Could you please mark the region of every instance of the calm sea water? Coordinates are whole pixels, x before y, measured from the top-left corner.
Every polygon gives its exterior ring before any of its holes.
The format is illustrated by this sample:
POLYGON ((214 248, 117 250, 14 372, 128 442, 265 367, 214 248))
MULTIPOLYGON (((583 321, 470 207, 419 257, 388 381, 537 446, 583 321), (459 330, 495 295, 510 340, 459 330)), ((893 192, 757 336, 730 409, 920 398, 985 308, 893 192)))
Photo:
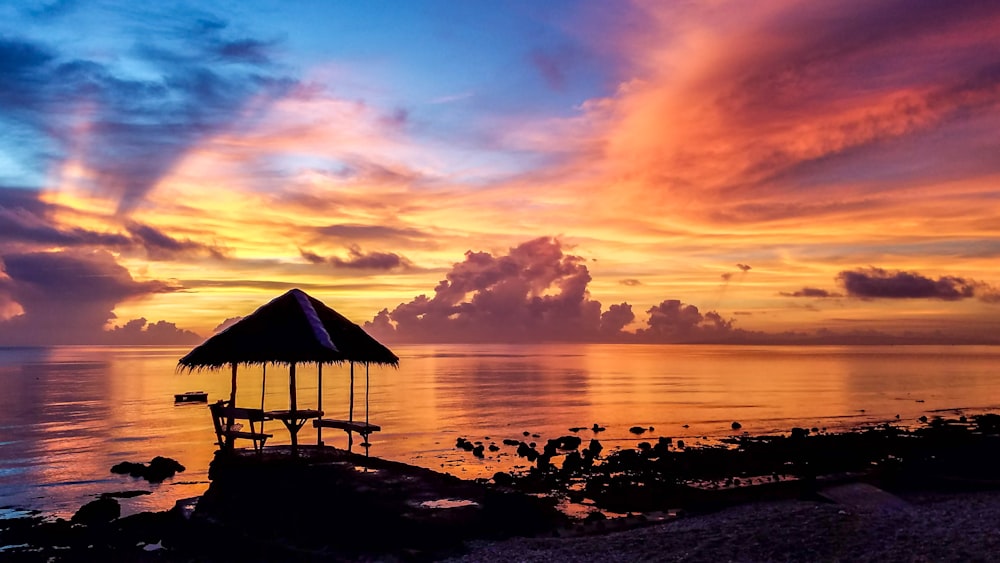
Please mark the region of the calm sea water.
MULTIPOLYGON (((437 345, 396 347, 401 367, 370 369, 369 418, 384 430, 372 436, 371 455, 412 463, 468 477, 487 476, 520 463, 509 446, 481 461, 453 446, 457 437, 500 443, 505 438, 523 439, 523 431, 539 435, 535 442, 568 434, 570 427, 606 426, 598 437, 606 447, 633 447, 641 440, 628 432, 634 424, 656 428, 643 437, 671 436, 695 445, 732 434, 731 423, 738 420, 749 433, 787 432, 793 426, 845 429, 871 422, 899 419, 913 423, 920 415, 957 410, 970 413, 1000 410, 1000 347, 752 347, 608 345, 437 345)), ((215 447, 210 418, 205 404, 173 404, 173 394, 191 390, 207 390, 212 401, 229 396, 229 372, 176 373, 176 362, 188 349, 160 347, 61 347, 53 348, 0 348, 0 507, 32 509, 66 517, 100 493, 142 489, 152 494, 122 501, 125 513, 170 508, 177 499, 198 495, 208 487, 207 468, 215 447), (119 461, 148 461, 158 454, 175 458, 188 470, 158 486, 108 472, 119 461)), ((329 419, 348 417, 349 368, 327 366, 323 374, 323 405, 329 419)), ((288 408, 288 368, 269 366, 262 400, 266 409, 288 408)), ((264 374, 259 368, 239 369, 238 405, 260 407, 264 374)), ((298 367, 299 408, 317 407, 317 374, 314 366, 298 367)), ((363 366, 356 371, 355 419, 365 418, 365 378, 363 366)), ((270 422, 267 430, 275 435, 270 444, 288 444, 288 434, 278 422, 270 422)), ((345 433, 326 429, 323 437, 328 444, 345 447, 345 433)), ((315 443, 315 430, 307 426, 300 435, 301 443, 315 443)), ((589 429, 578 433, 583 438, 594 436, 589 429)))

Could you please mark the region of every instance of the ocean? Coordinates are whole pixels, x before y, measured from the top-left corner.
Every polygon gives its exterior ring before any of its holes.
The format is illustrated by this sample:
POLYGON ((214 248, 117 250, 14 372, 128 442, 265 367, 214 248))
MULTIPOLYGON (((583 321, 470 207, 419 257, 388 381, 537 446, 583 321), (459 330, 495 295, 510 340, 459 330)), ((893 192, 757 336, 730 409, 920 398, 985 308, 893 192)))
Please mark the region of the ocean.
MULTIPOLYGON (((734 433, 733 421, 752 434, 787 432, 795 426, 835 431, 888 421, 917 426, 917 418, 1000 411, 1000 347, 956 346, 766 347, 762 346, 541 344, 537 345, 416 345, 392 347, 401 360, 399 368, 371 367, 368 379, 368 419, 383 430, 371 436, 370 455, 411 463, 471 479, 526 465, 502 439, 538 441, 575 433, 586 440, 597 436, 606 449, 631 446, 666 435, 689 445, 708 444, 734 433), (482 460, 454 446, 458 437, 501 446, 482 460), (633 425, 650 429, 640 437, 629 431, 633 425), (590 429, 595 423, 607 429, 596 434, 590 429)), ((171 508, 177 500, 201 494, 208 486, 207 469, 217 445, 205 403, 175 404, 173 394, 202 389, 212 401, 229 397, 230 371, 178 373, 175 362, 189 349, 172 347, 51 347, 47 348, 0 348, 0 517, 16 515, 27 509, 65 518, 101 493, 139 490, 151 493, 122 500, 123 514, 171 508), (109 472, 120 461, 147 462, 158 455, 174 458, 188 469, 158 485, 109 472)), ((237 406, 288 409, 288 368, 280 366, 239 368, 237 406)), ((347 365, 323 368, 323 406, 327 418, 349 417, 350 375, 347 365)), ((317 407, 317 368, 307 365, 297 368, 298 408, 317 407)), ((364 366, 355 366, 355 420, 365 420, 366 382, 364 366)), ((279 422, 268 422, 269 445, 288 444, 288 433, 279 422)), ((327 428, 322 435, 326 444, 346 448, 346 434, 327 428)), ((300 444, 316 443, 316 432, 308 423, 299 435, 300 444)))

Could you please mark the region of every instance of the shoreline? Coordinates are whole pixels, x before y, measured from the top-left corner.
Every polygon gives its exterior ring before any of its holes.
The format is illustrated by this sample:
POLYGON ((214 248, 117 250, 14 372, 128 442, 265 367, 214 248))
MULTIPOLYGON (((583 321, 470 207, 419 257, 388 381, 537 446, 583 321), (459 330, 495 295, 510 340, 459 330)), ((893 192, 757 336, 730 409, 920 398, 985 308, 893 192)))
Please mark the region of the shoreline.
MULTIPOLYGON (((211 485, 189 519, 179 509, 74 524, 66 520, 48 520, 36 515, 0 521, 0 541, 4 555, 34 561, 34 556, 129 556, 180 559, 202 552, 208 561, 227 559, 227 543, 237 542, 252 557, 257 550, 279 558, 313 558, 318 553, 349 559, 378 557, 435 558, 448 556, 503 559, 518 549, 517 558, 530 561, 533 553, 556 551, 536 560, 566 555, 565 549, 601 549, 586 537, 625 534, 634 545, 660 541, 644 530, 704 530, 713 526, 683 522, 740 522, 737 529, 779 525, 797 526, 797 520, 815 513, 813 536, 823 526, 839 525, 841 514, 868 514, 870 506, 833 510, 816 495, 839 485, 875 486, 907 499, 967 499, 978 510, 1000 515, 1000 489, 999 465, 1000 414, 960 420, 937 419, 914 431, 886 426, 848 433, 811 435, 807 429, 794 429, 789 436, 741 436, 726 448, 681 448, 669 443, 632 450, 613 450, 586 474, 578 467, 567 470, 565 460, 578 455, 580 444, 560 453, 562 464, 527 472, 522 481, 501 479, 470 481, 420 467, 325 448, 298 460, 289 457, 278 447, 263 456, 217 457, 210 468, 211 485), (785 454, 794 455, 793 479, 745 479, 748 468, 785 466, 785 454), (556 501, 566 498, 580 503, 588 498, 597 513, 576 521, 556 511, 556 501), (444 499, 470 499, 470 503, 449 508, 434 505, 444 499), (690 487, 692 474, 717 486, 690 487), (656 523, 655 517, 679 510, 683 516, 656 523), (274 514, 297 514, 301 516, 274 524, 274 514), (863 471, 837 472, 852 464, 864 464, 863 471), (607 520, 602 512, 618 512, 629 517, 607 520), (392 542, 384 539, 390 528, 399 531, 392 542), (895 446, 908 448, 903 462, 895 446), (610 474, 629 476, 626 480, 605 479, 610 474), (880 460, 871 466, 870 455, 880 460)), ((812 552, 764 552, 759 544, 745 553, 751 560, 809 556, 812 552)), ((741 560, 740 552, 719 552, 710 546, 675 554, 698 558, 702 552, 741 560)), ((815 553, 827 557, 832 543, 816 539, 815 553)), ((727 531, 735 541, 751 542, 755 539, 727 531)), ((622 548, 622 552, 641 558, 644 552, 622 548)), ((962 515, 964 509, 952 505, 951 512, 962 515)))

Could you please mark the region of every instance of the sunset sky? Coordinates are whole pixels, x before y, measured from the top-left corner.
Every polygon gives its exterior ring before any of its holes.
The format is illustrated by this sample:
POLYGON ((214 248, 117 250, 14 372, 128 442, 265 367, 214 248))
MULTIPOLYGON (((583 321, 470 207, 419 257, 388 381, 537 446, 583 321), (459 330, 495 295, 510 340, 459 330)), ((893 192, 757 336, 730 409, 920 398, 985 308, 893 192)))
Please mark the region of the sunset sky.
POLYGON ((18 0, 0 5, 0 344, 194 343, 294 286, 315 296, 386 341, 897 342, 1000 342, 1000 2, 943 1, 468 2, 162 2, 18 0))

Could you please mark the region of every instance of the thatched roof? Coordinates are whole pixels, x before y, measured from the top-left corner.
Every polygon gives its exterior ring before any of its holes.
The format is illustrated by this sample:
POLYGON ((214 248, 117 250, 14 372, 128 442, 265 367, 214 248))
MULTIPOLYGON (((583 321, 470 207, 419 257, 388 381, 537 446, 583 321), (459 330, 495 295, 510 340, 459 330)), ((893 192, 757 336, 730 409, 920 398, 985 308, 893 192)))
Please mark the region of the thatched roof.
POLYGON ((293 289, 259 308, 255 312, 210 338, 179 360, 180 369, 217 369, 233 363, 244 364, 340 363, 348 361, 367 364, 398 365, 398 358, 386 347, 367 334, 364 330, 318 300, 297 289, 293 289))

